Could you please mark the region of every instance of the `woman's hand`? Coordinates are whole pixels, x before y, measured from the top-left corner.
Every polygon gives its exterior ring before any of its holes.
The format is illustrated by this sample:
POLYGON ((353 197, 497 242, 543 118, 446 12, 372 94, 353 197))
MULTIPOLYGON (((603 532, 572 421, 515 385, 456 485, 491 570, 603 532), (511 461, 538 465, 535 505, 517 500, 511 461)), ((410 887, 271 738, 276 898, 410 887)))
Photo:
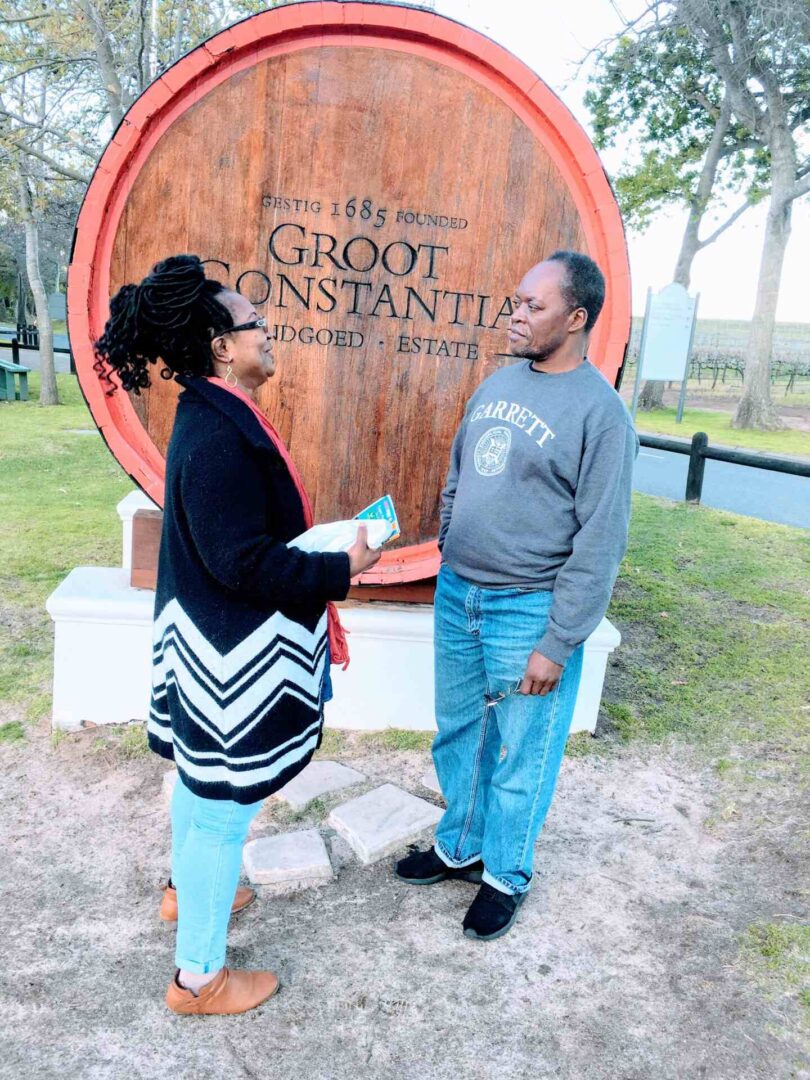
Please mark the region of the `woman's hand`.
POLYGON ((353 578, 377 563, 381 556, 381 549, 376 550, 369 548, 367 543, 368 533, 367 526, 361 524, 358 528, 355 542, 346 550, 350 560, 350 577, 353 578))

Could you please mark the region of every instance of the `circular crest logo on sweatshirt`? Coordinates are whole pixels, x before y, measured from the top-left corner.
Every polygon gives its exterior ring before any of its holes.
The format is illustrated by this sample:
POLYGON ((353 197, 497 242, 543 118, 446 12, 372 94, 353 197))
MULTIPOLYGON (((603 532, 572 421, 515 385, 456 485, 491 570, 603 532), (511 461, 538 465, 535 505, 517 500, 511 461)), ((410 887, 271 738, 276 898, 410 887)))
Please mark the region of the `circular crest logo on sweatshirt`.
POLYGON ((476 469, 481 476, 494 476, 500 474, 505 468, 511 444, 511 431, 505 427, 494 427, 486 431, 479 440, 474 450, 474 461, 476 469))

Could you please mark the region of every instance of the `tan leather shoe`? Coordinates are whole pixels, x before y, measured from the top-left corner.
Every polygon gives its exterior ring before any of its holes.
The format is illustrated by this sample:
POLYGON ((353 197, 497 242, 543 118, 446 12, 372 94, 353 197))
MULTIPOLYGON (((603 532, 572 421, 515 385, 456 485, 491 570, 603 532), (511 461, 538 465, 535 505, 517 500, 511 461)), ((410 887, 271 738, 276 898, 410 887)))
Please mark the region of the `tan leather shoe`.
POLYGON ((177 981, 178 971, 168 987, 165 999, 167 1006, 176 1013, 187 1015, 229 1015, 243 1013, 261 1004, 275 994, 279 987, 279 979, 271 971, 232 970, 225 966, 214 979, 203 987, 197 996, 180 986, 177 981))
MULTIPOLYGON (((178 914, 177 890, 170 884, 163 888, 163 896, 160 907, 159 916, 161 920, 169 922, 177 922, 178 914)), ((246 886, 238 886, 231 910, 232 915, 242 910, 256 899, 256 891, 246 886)))

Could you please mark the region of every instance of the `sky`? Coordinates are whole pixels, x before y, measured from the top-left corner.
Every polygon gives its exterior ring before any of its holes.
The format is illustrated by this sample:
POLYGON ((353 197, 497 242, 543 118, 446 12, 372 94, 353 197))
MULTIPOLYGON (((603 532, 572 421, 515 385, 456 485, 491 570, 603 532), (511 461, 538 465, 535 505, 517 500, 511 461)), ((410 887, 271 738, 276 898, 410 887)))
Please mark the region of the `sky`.
MULTIPOLYGON (((435 0, 434 10, 467 24, 504 46, 534 70, 556 92, 590 134, 589 114, 582 101, 588 83, 583 75, 577 75, 577 62, 595 45, 614 34, 621 24, 612 0, 567 0, 551 4, 548 0, 435 0)), ((719 240, 699 253, 694 260, 690 291, 699 293, 699 318, 749 319, 753 311, 767 205, 748 210, 719 240)), ((660 213, 643 234, 627 232, 632 277, 634 314, 643 316, 648 285, 657 290, 671 281, 686 219, 686 211, 674 208, 660 213)), ((809 322, 807 253, 810 248, 810 196, 793 203, 793 225, 783 271, 777 320, 788 322, 809 322)), ((621 165, 618 152, 605 150, 601 156, 609 175, 621 165)), ((620 0, 621 11, 630 18, 642 8, 638 0, 620 0)), ((729 211, 738 205, 739 197, 729 204, 729 211)), ((703 235, 709 230, 709 220, 704 222, 703 235)))

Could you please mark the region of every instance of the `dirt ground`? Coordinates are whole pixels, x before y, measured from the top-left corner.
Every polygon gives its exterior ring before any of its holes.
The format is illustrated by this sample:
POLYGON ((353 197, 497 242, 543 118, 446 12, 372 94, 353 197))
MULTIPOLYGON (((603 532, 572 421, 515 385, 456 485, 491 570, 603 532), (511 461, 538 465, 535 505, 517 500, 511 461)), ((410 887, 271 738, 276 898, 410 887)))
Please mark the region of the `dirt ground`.
MULTIPOLYGON (((459 924, 476 887, 461 882, 414 889, 393 878, 389 861, 363 868, 340 839, 326 831, 340 875, 328 886, 279 899, 262 898, 231 925, 229 964, 275 969, 283 985, 278 997, 241 1018, 181 1018, 168 1013, 162 999, 172 968, 173 932, 157 920, 158 884, 167 873, 168 823, 160 792, 164 763, 150 755, 127 761, 100 749, 97 731, 68 738, 53 748, 44 728, 27 742, 0 747, 0 848, 3 858, 0 910, 0 1076, 15 1080, 109 1078, 269 1078, 317 1080, 555 1077, 577 1080, 778 1079, 810 1075, 796 1001, 756 980, 740 955, 740 939, 751 922, 799 917, 802 898, 795 820, 801 808, 781 804, 780 784, 766 772, 729 802, 727 787, 685 748, 634 750, 566 759, 555 803, 536 851, 536 882, 511 934, 490 944, 463 938, 459 924)), ((426 796, 418 781, 430 761, 426 752, 385 751, 350 738, 339 756, 365 772, 371 783, 390 780, 426 796)), ((310 825, 309 817, 287 822, 271 806, 258 821, 258 833, 310 825)))

